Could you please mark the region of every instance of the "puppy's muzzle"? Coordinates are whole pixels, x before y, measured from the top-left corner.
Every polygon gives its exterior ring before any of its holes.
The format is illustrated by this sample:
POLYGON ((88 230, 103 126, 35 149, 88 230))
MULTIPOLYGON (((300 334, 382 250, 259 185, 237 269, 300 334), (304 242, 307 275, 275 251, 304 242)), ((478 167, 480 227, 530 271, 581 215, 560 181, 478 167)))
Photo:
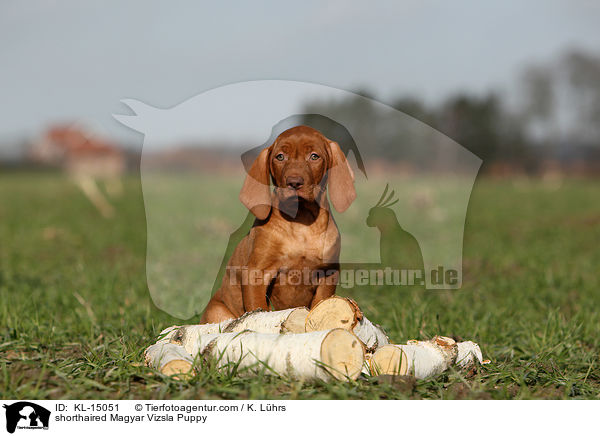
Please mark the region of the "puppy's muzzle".
POLYGON ((290 176, 286 177, 286 186, 290 188, 290 189, 299 190, 303 185, 304 187, 304 178, 300 176, 290 176))

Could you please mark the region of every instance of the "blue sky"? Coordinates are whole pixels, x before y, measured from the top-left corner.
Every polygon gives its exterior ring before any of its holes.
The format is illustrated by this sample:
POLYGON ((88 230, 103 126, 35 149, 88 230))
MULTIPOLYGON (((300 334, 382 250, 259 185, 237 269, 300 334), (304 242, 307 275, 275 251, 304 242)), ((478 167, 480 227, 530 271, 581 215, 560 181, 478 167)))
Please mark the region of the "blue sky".
POLYGON ((0 8, 0 85, 2 100, 0 107, 0 138, 24 137, 40 131, 47 123, 80 119, 108 134, 139 143, 139 136, 114 120, 110 114, 129 112, 119 101, 125 98, 138 99, 158 107, 171 107, 203 91, 229 83, 260 79, 286 79, 313 82, 350 90, 366 87, 381 101, 388 104, 400 95, 413 95, 434 103, 457 91, 480 93, 490 89, 513 90, 514 80, 528 62, 549 61, 570 46, 598 52, 600 48, 600 3, 589 1, 488 2, 468 1, 347 2, 343 1, 274 2, 158 2, 138 0, 125 3, 121 1, 86 2, 74 1, 3 2, 0 8))

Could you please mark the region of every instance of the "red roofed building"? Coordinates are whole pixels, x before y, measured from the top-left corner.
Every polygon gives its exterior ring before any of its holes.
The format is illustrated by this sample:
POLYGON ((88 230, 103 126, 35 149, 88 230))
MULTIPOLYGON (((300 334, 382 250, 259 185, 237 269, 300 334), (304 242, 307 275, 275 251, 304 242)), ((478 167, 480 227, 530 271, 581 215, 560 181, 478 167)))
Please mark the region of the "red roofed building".
POLYGON ((43 135, 33 146, 30 152, 31 158, 36 162, 47 165, 60 167, 69 173, 76 176, 89 176, 95 178, 113 178, 118 177, 124 172, 126 165, 125 152, 115 144, 76 126, 57 126, 49 129, 43 135))
POLYGON ((34 162, 44 165, 60 168, 70 175, 74 181, 104 217, 113 217, 115 210, 99 187, 97 181, 102 180, 109 195, 118 195, 122 192, 121 178, 126 168, 126 156, 124 150, 113 143, 76 126, 58 126, 48 129, 39 140, 34 143, 30 150, 29 155, 34 162))

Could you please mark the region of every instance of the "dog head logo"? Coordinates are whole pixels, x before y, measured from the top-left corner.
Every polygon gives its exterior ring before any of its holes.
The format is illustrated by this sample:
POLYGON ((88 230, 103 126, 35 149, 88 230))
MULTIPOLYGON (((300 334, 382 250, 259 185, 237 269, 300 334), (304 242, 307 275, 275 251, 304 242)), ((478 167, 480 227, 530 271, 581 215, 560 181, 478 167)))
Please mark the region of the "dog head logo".
POLYGON ((22 429, 48 429, 50 416, 51 412, 43 407, 31 402, 22 401, 8 405, 4 405, 6 417, 6 428, 9 433, 14 433, 17 428, 22 429))
POLYGON ((471 191, 482 161, 467 149, 433 128, 402 112, 375 100, 346 91, 312 83, 277 80, 239 82, 210 90, 168 109, 155 108, 136 100, 122 100, 135 114, 113 116, 119 121, 144 135, 140 169, 147 228, 146 275, 149 290, 155 305, 174 316, 187 320, 205 307, 222 276, 228 256, 252 226, 255 218, 238 199, 238 194, 258 157, 286 130, 302 125, 311 127, 338 144, 355 176, 356 200, 342 213, 333 213, 341 236, 340 283, 344 288, 362 284, 351 280, 355 272, 377 271, 389 268, 398 272, 423 270, 420 280, 426 289, 456 289, 462 287, 462 256, 464 225, 471 191), (219 156, 241 149, 243 166, 224 166, 222 171, 215 171, 221 163, 219 156), (193 147, 204 148, 207 153, 194 153, 193 147), (381 191, 387 191, 378 202, 381 191))

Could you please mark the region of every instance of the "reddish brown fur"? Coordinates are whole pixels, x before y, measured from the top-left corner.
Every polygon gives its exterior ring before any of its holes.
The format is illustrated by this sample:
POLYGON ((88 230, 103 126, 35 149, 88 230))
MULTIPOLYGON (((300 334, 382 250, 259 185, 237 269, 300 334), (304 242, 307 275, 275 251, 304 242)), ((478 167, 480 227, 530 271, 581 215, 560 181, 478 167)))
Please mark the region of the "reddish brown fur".
POLYGON ((298 126, 283 132, 270 147, 262 151, 249 171, 239 198, 257 218, 249 234, 238 244, 231 257, 220 288, 209 301, 200 323, 213 323, 240 316, 246 312, 257 309, 269 310, 269 303, 276 310, 302 306, 313 307, 320 301, 334 294, 339 273, 340 236, 330 211, 326 193, 328 187, 331 200, 336 210, 343 213, 355 198, 353 173, 338 145, 326 138, 318 131, 306 126, 298 126), (321 276, 317 282, 286 283, 291 271, 297 271, 310 278, 318 271, 328 271, 332 274, 327 277, 321 276), (243 282, 242 268, 260 273, 266 278, 258 283, 243 282), (276 187, 272 190, 269 185, 271 179, 276 187))

